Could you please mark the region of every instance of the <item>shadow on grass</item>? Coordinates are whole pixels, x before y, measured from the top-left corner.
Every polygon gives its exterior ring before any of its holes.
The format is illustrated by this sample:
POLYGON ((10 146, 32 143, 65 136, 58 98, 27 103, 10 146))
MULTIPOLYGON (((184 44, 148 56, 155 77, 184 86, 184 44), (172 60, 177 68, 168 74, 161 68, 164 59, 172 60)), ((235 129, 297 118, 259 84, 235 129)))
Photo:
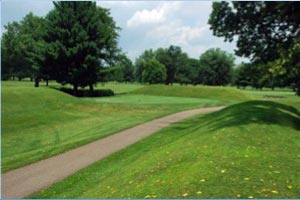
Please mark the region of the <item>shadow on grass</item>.
POLYGON ((300 131, 300 113, 293 107, 278 103, 267 101, 249 101, 247 102, 241 103, 230 106, 220 111, 205 115, 200 119, 205 122, 200 124, 206 126, 212 130, 216 130, 228 127, 238 126, 250 124, 275 124, 279 125, 293 128, 300 131))

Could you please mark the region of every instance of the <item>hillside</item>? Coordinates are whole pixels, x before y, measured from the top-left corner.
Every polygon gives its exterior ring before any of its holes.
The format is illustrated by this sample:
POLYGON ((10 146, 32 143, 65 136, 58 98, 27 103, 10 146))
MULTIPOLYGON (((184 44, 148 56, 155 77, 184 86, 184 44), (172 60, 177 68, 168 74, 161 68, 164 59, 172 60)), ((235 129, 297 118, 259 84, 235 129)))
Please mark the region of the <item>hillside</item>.
MULTIPOLYGON (((119 131, 150 120, 165 115, 183 110, 190 109, 197 107, 211 106, 223 104, 221 101, 211 101, 199 99, 195 100, 191 99, 172 98, 172 102, 169 104, 169 98, 165 99, 160 97, 147 97, 121 98, 122 104, 114 103, 109 99, 105 102, 98 102, 96 98, 85 99, 73 97, 57 90, 45 87, 34 88, 32 82, 21 82, 3 81, 2 87, 2 172, 26 165, 42 159, 46 158, 104 137, 119 131), (139 103, 141 98, 143 103, 139 103)), ((119 85, 111 85, 118 91, 129 91, 141 86, 138 85, 121 84, 119 85)))
POLYGON ((183 86, 175 85, 171 86, 161 85, 149 85, 151 86, 146 86, 135 90, 130 93, 138 94, 151 95, 165 96, 188 97, 200 98, 213 99, 226 100, 231 102, 236 101, 242 101, 251 99, 248 95, 234 88, 224 87, 202 86, 183 86))
POLYGON ((70 197, 75 198, 154 198, 283 198, 300 198, 300 169, 300 114, 295 108, 277 103, 265 101, 250 101, 230 106, 218 112, 204 115, 200 115, 172 125, 145 139, 92 165, 45 190, 32 196, 40 198, 70 197))

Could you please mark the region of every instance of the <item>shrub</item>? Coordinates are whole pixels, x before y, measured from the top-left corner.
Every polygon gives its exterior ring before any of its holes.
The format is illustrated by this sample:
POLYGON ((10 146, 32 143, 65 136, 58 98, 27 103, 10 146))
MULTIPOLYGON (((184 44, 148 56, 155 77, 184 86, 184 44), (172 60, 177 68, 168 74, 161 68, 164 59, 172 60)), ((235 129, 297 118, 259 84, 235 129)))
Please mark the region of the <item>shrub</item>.
POLYGON ((111 96, 115 95, 113 91, 110 89, 98 89, 93 91, 87 90, 78 90, 76 93, 73 89, 69 88, 59 88, 60 91, 64 92, 77 97, 98 97, 111 96))

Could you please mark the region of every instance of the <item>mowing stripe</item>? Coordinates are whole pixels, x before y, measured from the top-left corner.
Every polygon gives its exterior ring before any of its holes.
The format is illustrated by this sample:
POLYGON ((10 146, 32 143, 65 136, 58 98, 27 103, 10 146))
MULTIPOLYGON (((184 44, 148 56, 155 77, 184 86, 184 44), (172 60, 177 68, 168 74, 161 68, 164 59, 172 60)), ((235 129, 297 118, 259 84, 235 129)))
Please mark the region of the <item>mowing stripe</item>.
POLYGON ((74 173, 103 158, 136 142, 154 133, 170 124, 192 116, 197 114, 215 111, 225 108, 223 107, 212 107, 208 108, 202 108, 184 111, 166 116, 125 130, 107 137, 55 156, 8 172, 2 175, 2 198, 22 198, 27 196, 42 189, 44 189, 74 173))

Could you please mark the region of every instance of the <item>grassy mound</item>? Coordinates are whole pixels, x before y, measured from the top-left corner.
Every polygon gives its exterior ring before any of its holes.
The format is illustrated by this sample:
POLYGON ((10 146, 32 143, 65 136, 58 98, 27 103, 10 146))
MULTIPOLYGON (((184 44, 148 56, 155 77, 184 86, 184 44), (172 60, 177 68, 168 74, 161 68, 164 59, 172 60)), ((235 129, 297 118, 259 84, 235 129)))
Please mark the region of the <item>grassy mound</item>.
MULTIPOLYGON (((32 82, 20 82, 6 81, 2 83, 2 172, 29 164, 79 146, 122 130, 158 117, 183 110, 196 107, 217 105, 221 102, 204 100, 195 102, 184 100, 178 107, 178 104, 168 104, 164 101, 159 102, 159 98, 147 100, 144 104, 133 103, 129 104, 127 100, 121 104, 116 104, 105 102, 97 102, 98 98, 88 99, 84 99, 76 98, 60 91, 45 87, 34 88, 32 82), (159 105, 150 103, 156 101, 159 105)), ((120 91, 132 90, 133 86, 127 86, 124 84, 118 87, 120 91)))
POLYGON ((300 113, 292 107, 277 103, 264 101, 251 101, 234 105, 218 112, 197 116, 181 122, 174 124, 143 140, 88 167, 45 190, 32 196, 40 198, 59 198, 63 197, 78 198, 128 198, 231 198, 300 198, 300 192, 300 113))
POLYGON ((248 100, 251 98, 245 94, 234 88, 224 87, 201 86, 183 86, 175 85, 171 86, 161 85, 149 85, 151 86, 146 86, 133 91, 132 92, 132 93, 137 94, 152 95, 165 96, 188 97, 200 98, 213 99, 218 99, 232 101, 239 101, 248 100))

